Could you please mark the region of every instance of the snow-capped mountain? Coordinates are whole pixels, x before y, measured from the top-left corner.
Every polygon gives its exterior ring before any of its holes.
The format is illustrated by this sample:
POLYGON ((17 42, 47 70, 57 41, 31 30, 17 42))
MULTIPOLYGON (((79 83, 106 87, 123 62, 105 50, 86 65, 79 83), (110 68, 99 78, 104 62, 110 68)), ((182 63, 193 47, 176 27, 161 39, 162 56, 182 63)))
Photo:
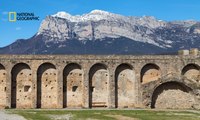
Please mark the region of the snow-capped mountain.
MULTIPOLYGON (((52 41, 56 42, 59 41, 64 41, 68 39, 75 38, 83 41, 87 40, 102 39, 107 37, 112 38, 116 38, 125 37, 136 41, 148 43, 153 44, 157 46, 164 47, 166 46, 160 45, 148 34, 151 34, 153 29, 166 26, 166 22, 156 20, 154 17, 140 17, 142 18, 136 17, 127 17, 116 14, 111 13, 104 11, 99 10, 95 10, 87 14, 74 16, 64 12, 59 12, 55 15, 49 16, 43 21, 39 30, 38 35, 41 34, 45 35, 49 38, 50 37, 47 42, 52 41), (56 40, 54 39, 57 38, 56 40)), ((168 44, 168 41, 166 41, 166 44, 168 44)))
POLYGON ((136 17, 130 16, 124 16, 100 10, 94 10, 87 14, 73 16, 68 13, 64 12, 59 12, 53 15, 48 16, 43 20, 37 33, 33 37, 28 40, 18 40, 14 43, 6 47, 0 49, 0 53, 7 53, 34 54, 155 54, 174 53, 180 49, 196 47, 199 48, 200 42, 200 23, 196 21, 176 21, 168 22, 157 19, 151 16, 136 17))

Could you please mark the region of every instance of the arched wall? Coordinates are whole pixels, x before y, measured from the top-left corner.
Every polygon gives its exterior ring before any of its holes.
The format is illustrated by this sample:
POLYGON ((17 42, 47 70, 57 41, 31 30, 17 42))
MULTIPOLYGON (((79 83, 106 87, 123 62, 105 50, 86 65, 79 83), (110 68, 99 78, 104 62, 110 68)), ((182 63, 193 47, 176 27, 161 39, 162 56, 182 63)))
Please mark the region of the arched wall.
MULTIPOLYGON (((1 99, 0 100, 0 107, 5 108, 12 106, 14 108, 37 108, 60 108, 64 107, 69 108, 78 108, 82 107, 86 108, 93 107, 105 107, 112 108, 116 107, 123 108, 130 108, 139 107, 143 108, 151 106, 151 97, 155 88, 159 85, 163 84, 166 82, 175 81, 188 86, 193 89, 196 100, 200 100, 200 89, 199 91, 200 82, 198 82, 198 74, 199 70, 198 66, 200 63, 198 57, 186 56, 182 57, 178 56, 103 56, 66 56, 52 55, 44 56, 46 55, 34 56, 22 56, 15 55, 11 56, 0 56, 0 83, 2 91, 0 94, 1 99), (26 93, 23 91, 19 92, 18 89, 22 86, 26 86, 25 91, 31 91, 33 92, 28 92, 31 98, 32 98, 29 103, 28 99, 22 100, 26 93), (26 71, 31 72, 31 74, 28 78, 32 78, 30 87, 26 82, 20 82, 21 80, 26 81, 26 77, 18 77, 21 76, 25 76, 26 71), (16 98, 20 93, 22 97, 16 98), (29 67, 21 67, 27 65, 29 67), (23 71, 23 75, 19 72, 23 71), (82 87, 80 85, 82 79, 82 87), (153 74, 157 72, 159 74, 153 74), (22 102, 17 102, 18 100, 22 102), (145 80, 145 76, 147 75, 145 80), (17 86, 19 82, 19 86, 17 86)), ((177 86, 177 90, 170 88, 170 90, 167 89, 166 93, 168 97, 171 93, 182 94, 187 96, 188 92, 183 91, 179 85, 175 84, 177 86)), ((158 100, 162 101, 162 96, 166 92, 162 92, 158 100)), ((174 86, 170 84, 164 86, 174 86)))
POLYGON ((159 66, 155 64, 150 63, 148 64, 147 64, 142 68, 140 76, 141 77, 141 81, 142 83, 146 83, 157 80, 160 78, 161 78, 161 71, 159 66))
POLYGON ((51 63, 42 63, 44 64, 40 65, 37 71, 37 108, 57 108, 58 102, 58 79, 57 77, 58 73, 56 67, 51 63))
POLYGON ((7 81, 7 72, 5 68, 1 63, 0 65, 0 92, 1 90, 0 95, 0 108, 5 108, 6 104, 6 93, 7 89, 6 85, 7 81))
POLYGON ((180 73, 188 79, 195 80, 196 82, 200 82, 200 67, 196 64, 190 64, 186 65, 182 70, 182 73, 180 73))
POLYGON ((175 81, 169 81, 171 82, 167 82, 163 83, 156 88, 153 93, 151 101, 151 108, 166 109, 191 109, 195 103, 196 103, 194 94, 192 93, 192 89, 185 85, 185 84, 175 81))
POLYGON ((32 108, 32 91, 33 87, 32 82, 33 81, 32 76, 32 71, 29 65, 28 65, 24 63, 17 63, 12 69, 11 73, 12 77, 11 84, 11 107, 14 108, 32 108))
POLYGON ((66 107, 76 108, 77 107, 83 107, 83 100, 82 102, 83 96, 83 71, 80 65, 79 65, 75 63, 70 63, 72 64, 68 64, 64 69, 63 74, 63 105, 64 109, 66 107))
POLYGON ((115 106, 121 108, 134 108, 136 99, 136 89, 135 70, 134 72, 133 67, 127 64, 122 64, 118 66, 115 71, 115 106))
POLYGON ((108 90, 109 74, 107 68, 104 64, 98 63, 94 65, 90 68, 89 73, 89 107, 107 107, 108 105, 108 96, 109 92, 108 90))

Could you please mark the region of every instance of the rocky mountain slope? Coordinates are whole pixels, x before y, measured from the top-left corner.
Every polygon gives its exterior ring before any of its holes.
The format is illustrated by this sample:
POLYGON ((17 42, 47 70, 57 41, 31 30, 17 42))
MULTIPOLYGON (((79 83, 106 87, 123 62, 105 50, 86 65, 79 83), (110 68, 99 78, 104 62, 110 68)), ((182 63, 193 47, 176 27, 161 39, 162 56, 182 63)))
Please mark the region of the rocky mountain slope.
POLYGON ((174 54, 177 50, 181 49, 200 48, 200 22, 194 21, 178 21, 168 22, 156 19, 156 18, 147 16, 139 17, 129 17, 111 13, 104 11, 98 10, 94 10, 87 14, 73 16, 65 12, 59 12, 55 15, 47 16, 45 20, 42 22, 38 31, 34 36, 27 40, 22 39, 18 40, 12 44, 3 48, 0 48, 0 54, 174 54))

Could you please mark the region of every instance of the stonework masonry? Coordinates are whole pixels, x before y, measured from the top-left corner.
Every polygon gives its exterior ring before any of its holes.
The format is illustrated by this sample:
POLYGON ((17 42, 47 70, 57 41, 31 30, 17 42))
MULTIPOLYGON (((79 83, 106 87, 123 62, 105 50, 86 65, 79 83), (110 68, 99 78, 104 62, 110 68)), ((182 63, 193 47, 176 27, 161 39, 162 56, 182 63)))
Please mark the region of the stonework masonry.
POLYGON ((104 56, 96 55, 0 55, 0 108, 22 108, 26 109, 35 108, 85 108, 94 108, 98 107, 107 108, 135 108, 182 109, 200 109, 200 56, 188 55, 184 56, 180 55, 131 56, 127 55, 120 56, 110 55, 104 56))

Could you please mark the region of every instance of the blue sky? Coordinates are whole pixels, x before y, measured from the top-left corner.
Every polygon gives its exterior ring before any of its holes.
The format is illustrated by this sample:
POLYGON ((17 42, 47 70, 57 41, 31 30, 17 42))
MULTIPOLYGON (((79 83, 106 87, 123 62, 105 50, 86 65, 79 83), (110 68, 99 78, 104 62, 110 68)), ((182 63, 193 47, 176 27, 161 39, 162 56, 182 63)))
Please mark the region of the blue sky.
POLYGON ((87 13, 95 9, 99 9, 128 16, 144 16, 142 15, 153 16, 157 18, 168 21, 179 20, 191 20, 191 19, 200 21, 200 0, 0 0, 0 47, 2 47, 10 44, 18 39, 26 39, 32 37, 36 33, 39 28, 41 21, 48 15, 54 14, 60 11, 65 11, 73 15, 82 14, 87 13), (9 22, 7 13, 12 11, 21 12, 33 12, 36 16, 40 16, 40 21, 26 21, 9 22))

